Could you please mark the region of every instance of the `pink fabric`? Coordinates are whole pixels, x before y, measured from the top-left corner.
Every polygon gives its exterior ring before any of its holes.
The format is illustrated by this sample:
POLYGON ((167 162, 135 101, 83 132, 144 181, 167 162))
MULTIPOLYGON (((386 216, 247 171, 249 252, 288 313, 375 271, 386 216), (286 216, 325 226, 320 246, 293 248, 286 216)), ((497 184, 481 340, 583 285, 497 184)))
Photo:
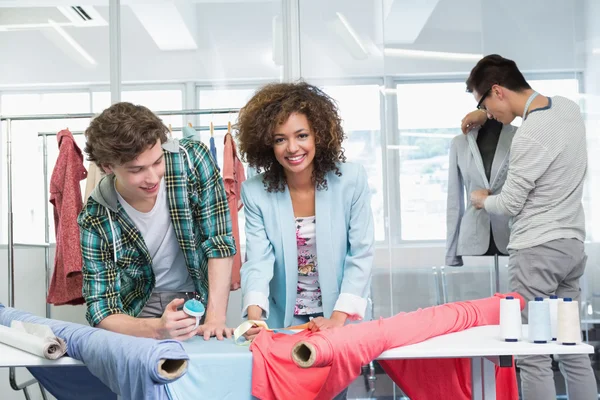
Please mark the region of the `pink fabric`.
MULTIPOLYGON (((505 295, 498 294, 493 297, 479 300, 453 303, 422 309, 409 313, 402 313, 390 318, 350 325, 317 333, 306 331, 293 335, 278 334, 265 330, 260 333, 249 348, 253 353, 252 394, 262 400, 272 400, 286 398, 293 392, 294 398, 324 400, 333 398, 351 383, 360 373, 362 366, 377 358, 385 350, 420 342, 436 336, 460 331, 477 326, 499 324, 500 301, 505 295), (299 342, 309 342, 315 349, 316 361, 312 368, 300 368, 293 361, 291 355, 292 348, 299 342)), ((454 371, 443 371, 439 368, 427 369, 427 373, 415 374, 406 382, 391 375, 406 387, 419 387, 428 381, 443 386, 443 396, 425 398, 464 398, 466 381, 459 376, 466 376, 464 369, 454 371)), ((508 384, 511 391, 516 388, 516 377, 512 368, 508 368, 512 373, 507 373, 502 382, 508 384)), ((509 294, 521 300, 521 309, 526 304, 519 294, 509 294)), ((389 364, 387 369, 394 370, 397 364, 389 364)), ((405 365, 400 362, 399 371, 405 365)), ((419 360, 410 360, 417 365, 419 360)), ((429 366, 425 362, 421 367, 429 366)))
MULTIPOLYGON (((383 360, 379 361, 384 370, 411 400, 452 398, 454 400, 471 400, 471 370, 470 359, 460 358, 452 359, 383 360)), ((496 381, 496 400, 519 400, 515 368, 513 367, 502 368, 496 367, 495 371, 496 381)))
POLYGON ((241 283, 240 269, 242 264, 241 259, 241 251, 239 235, 238 211, 242 208, 243 204, 241 198, 241 187, 246 178, 243 165, 238 157, 236 147, 231 134, 227 133, 225 137, 224 142, 223 171, 223 179, 229 207, 232 225, 232 232, 235 240, 237 251, 234 257, 231 282, 232 288, 239 288, 241 283))
POLYGON ((50 180, 50 201, 54 207, 54 215, 56 242, 56 251, 53 276, 50 285, 47 302, 56 305, 70 304, 75 305, 85 303, 82 294, 82 259, 80 247, 80 236, 77 218, 83 206, 80 181, 86 178, 87 172, 83 165, 83 156, 70 131, 64 130, 57 134, 59 150, 59 155, 50 180))

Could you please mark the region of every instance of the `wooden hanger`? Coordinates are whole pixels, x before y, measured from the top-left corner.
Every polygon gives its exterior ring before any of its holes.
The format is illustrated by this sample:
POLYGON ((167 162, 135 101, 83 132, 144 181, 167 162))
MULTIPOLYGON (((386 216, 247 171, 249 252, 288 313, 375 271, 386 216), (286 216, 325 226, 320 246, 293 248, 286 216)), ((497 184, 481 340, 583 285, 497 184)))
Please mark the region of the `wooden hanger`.
POLYGON ((231 134, 231 123, 232 122, 228 121, 228 128, 227 133, 230 134, 231 134))
POLYGON ((191 122, 188 122, 188 126, 191 128, 193 128, 193 126, 191 122))
POLYGON ((214 137, 214 126, 212 120, 210 123, 210 136, 213 137, 214 137))
POLYGON ((172 127, 170 123, 168 126, 168 128, 170 133, 172 134, 172 127))

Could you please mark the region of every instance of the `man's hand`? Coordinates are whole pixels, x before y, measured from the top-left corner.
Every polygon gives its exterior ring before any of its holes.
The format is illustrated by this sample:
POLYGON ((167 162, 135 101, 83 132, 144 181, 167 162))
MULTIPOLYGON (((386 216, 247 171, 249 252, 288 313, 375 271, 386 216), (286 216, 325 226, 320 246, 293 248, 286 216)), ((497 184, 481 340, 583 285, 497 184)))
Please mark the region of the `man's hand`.
POLYGON ((309 323, 308 328, 313 332, 335 328, 344 326, 344 324, 348 316, 347 314, 339 311, 334 311, 329 319, 323 317, 319 317, 312 319, 309 323))
POLYGON ((187 315, 185 312, 176 310, 178 307, 182 306, 185 300, 183 299, 173 299, 167 306, 161 318, 156 320, 158 324, 158 326, 156 330, 158 339, 172 339, 184 341, 196 335, 196 328, 195 330, 196 319, 187 315))
POLYGON ((483 110, 476 110, 469 113, 462 119, 461 124, 461 129, 463 134, 467 134, 471 130, 481 127, 487 120, 487 113, 483 110))
POLYGON ((476 190, 471 193, 470 198, 471 202, 476 209, 483 209, 485 201, 490 194, 490 192, 486 189, 478 189, 480 190, 476 190))
POLYGON ((204 340, 209 340, 211 336, 215 336, 219 340, 223 340, 225 337, 230 338, 232 337, 233 329, 227 327, 225 319, 211 318, 207 317, 204 324, 198 327, 197 334, 204 337, 204 340))

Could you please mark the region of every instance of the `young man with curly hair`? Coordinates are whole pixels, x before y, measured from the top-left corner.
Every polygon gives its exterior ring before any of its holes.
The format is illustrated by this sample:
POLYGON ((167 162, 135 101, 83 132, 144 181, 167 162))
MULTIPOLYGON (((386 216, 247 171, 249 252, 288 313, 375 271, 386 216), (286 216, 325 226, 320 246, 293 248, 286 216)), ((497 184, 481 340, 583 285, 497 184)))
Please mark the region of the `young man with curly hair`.
MULTIPOLYGON (((246 220, 247 260, 242 267, 243 316, 251 320, 265 319, 272 327, 287 327, 311 321, 309 326, 313 331, 342 326, 348 320, 361 320, 370 311, 369 300, 374 244, 373 220, 366 172, 362 166, 346 162, 342 146, 344 134, 335 102, 317 87, 304 83, 278 83, 268 85, 259 90, 240 112, 238 123, 238 137, 240 151, 250 166, 256 168, 259 174, 244 182, 242 192, 246 220)), ((253 338, 261 329, 256 327, 247 332, 246 338, 253 338)))
POLYGON ((89 159, 107 173, 92 193, 78 219, 83 259, 83 295, 87 304, 87 319, 91 325, 129 335, 152 338, 185 340, 197 334, 202 334, 206 340, 215 335, 218 339, 232 336, 225 323, 233 255, 236 251, 223 183, 209 151, 204 144, 189 139, 167 140, 168 130, 159 118, 145 107, 128 103, 116 103, 94 118, 85 133, 87 141, 85 149, 89 159), (195 328, 195 320, 179 310, 185 300, 194 297, 199 298, 206 306, 205 321, 199 328, 195 328))

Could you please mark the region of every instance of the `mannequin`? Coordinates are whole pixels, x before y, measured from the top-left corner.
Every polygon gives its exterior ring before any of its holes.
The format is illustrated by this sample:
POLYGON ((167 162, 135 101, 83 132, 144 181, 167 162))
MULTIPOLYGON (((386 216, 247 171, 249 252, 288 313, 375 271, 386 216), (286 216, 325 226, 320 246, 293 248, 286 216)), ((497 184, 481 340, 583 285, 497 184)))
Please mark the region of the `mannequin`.
POLYGON ((499 193, 506 179, 510 149, 516 128, 510 125, 504 125, 490 118, 479 130, 474 130, 465 135, 459 135, 452 139, 449 162, 447 216, 446 266, 463 266, 462 256, 507 255, 507 247, 510 234, 508 216, 490 215, 484 210, 476 210, 468 200, 469 193, 478 189, 489 189, 493 195, 499 193))
MULTIPOLYGON (((502 124, 495 120, 489 118, 479 131, 476 142, 482 159, 485 172, 487 178, 491 183, 491 170, 498 143, 502 129, 502 124)), ((501 255, 507 255, 507 252, 501 252, 498 248, 494 240, 492 227, 490 221, 490 238, 488 250, 484 255, 488 256, 501 255)))

